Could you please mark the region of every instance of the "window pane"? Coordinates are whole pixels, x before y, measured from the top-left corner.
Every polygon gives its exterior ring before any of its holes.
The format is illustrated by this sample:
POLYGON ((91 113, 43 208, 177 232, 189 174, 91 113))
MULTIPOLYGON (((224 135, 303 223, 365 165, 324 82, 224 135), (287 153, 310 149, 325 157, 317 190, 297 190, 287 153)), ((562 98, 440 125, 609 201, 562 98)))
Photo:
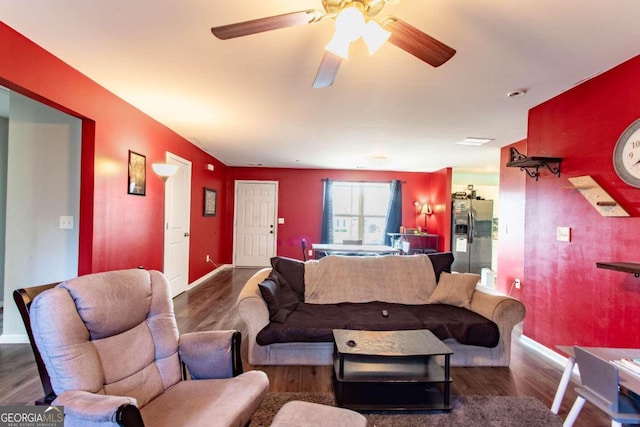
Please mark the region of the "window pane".
POLYGON ((365 217, 365 225, 364 230, 363 243, 368 244, 384 244, 385 217, 365 217))
POLYGON ((339 216, 334 218, 334 228, 333 243, 340 243, 344 240, 353 240, 358 239, 358 224, 359 222, 358 217, 351 217, 339 216))
POLYGON ((368 186, 364 187, 364 202, 363 215, 375 215, 386 216, 390 195, 390 186, 387 184, 380 184, 382 185, 368 186))
POLYGON ((334 215, 347 214, 353 214, 357 215, 359 210, 359 198, 358 189, 350 185, 348 186, 335 184, 333 191, 333 207, 334 215))

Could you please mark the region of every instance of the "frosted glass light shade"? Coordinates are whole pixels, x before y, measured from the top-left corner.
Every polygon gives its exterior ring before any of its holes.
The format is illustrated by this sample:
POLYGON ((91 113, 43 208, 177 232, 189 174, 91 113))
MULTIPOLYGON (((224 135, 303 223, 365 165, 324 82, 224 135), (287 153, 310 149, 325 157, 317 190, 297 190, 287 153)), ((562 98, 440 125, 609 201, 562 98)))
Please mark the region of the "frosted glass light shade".
POLYGON ((362 36, 367 46, 370 55, 372 55, 380 49, 389 38, 391 34, 388 30, 384 30, 376 21, 372 20, 365 25, 364 30, 362 36))
POLYGON ((153 171, 158 175, 163 178, 167 178, 175 174, 178 170, 178 166, 170 164, 162 163, 153 163, 152 166, 153 171))
POLYGON ((337 55, 346 60, 348 60, 349 54, 349 50, 351 42, 348 40, 341 38, 337 32, 336 33, 325 47, 326 50, 336 55, 337 55))
POLYGON ((365 23, 364 15, 354 6, 343 8, 336 17, 335 27, 336 29, 336 34, 348 41, 354 41, 361 37, 364 31, 365 23))

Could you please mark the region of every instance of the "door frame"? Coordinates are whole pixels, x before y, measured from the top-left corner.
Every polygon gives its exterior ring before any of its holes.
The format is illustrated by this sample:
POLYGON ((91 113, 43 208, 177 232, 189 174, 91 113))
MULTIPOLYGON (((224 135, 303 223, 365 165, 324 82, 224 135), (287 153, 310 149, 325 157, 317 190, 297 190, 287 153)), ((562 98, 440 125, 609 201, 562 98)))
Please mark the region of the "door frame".
POLYGON ((238 196, 238 189, 240 184, 274 184, 275 188, 274 213, 274 220, 275 224, 274 228, 273 251, 275 257, 277 254, 278 222, 278 205, 279 183, 278 181, 268 180, 234 180, 234 204, 233 227, 233 242, 232 265, 236 267, 237 236, 237 220, 238 208, 237 204, 238 196))

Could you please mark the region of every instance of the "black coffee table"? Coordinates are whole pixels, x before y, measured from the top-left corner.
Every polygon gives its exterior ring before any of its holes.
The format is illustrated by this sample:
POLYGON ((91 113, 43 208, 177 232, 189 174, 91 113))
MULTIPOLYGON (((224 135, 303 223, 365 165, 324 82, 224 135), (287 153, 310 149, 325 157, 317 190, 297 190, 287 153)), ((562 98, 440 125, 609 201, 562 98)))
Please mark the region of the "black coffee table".
POLYGON ((391 331, 361 331, 340 329, 333 331, 334 339, 334 391, 338 405, 356 410, 398 410, 447 411, 451 410, 450 399, 450 356, 454 352, 427 330, 391 331), (440 366, 434 359, 434 356, 444 356, 444 366, 440 366))

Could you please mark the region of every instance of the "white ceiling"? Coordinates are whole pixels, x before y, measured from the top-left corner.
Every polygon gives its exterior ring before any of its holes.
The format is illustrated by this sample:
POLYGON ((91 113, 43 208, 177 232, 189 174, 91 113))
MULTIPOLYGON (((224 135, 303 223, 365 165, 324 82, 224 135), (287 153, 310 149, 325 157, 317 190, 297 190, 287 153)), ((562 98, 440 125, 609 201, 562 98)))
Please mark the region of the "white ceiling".
POLYGON ((640 53, 640 3, 636 0, 401 0, 398 5, 387 4, 379 16, 394 15, 458 50, 456 56, 439 68, 433 68, 389 43, 370 58, 361 44, 352 48, 350 61, 343 62, 333 87, 318 90, 310 88, 326 44, 333 34, 332 20, 224 41, 212 37, 209 27, 306 9, 322 9, 321 0, 186 0, 121 0, 99 1, 73 0, 1 0, 1 20, 119 96, 198 145, 227 165, 242 166, 259 163, 265 166, 352 169, 359 168, 411 171, 431 171, 450 166, 459 171, 478 172, 499 168, 499 148, 526 137, 528 109, 640 53), (495 138, 485 147, 467 147, 454 144, 468 136, 495 138), (522 88, 529 90, 523 98, 507 98, 506 93, 522 88))

